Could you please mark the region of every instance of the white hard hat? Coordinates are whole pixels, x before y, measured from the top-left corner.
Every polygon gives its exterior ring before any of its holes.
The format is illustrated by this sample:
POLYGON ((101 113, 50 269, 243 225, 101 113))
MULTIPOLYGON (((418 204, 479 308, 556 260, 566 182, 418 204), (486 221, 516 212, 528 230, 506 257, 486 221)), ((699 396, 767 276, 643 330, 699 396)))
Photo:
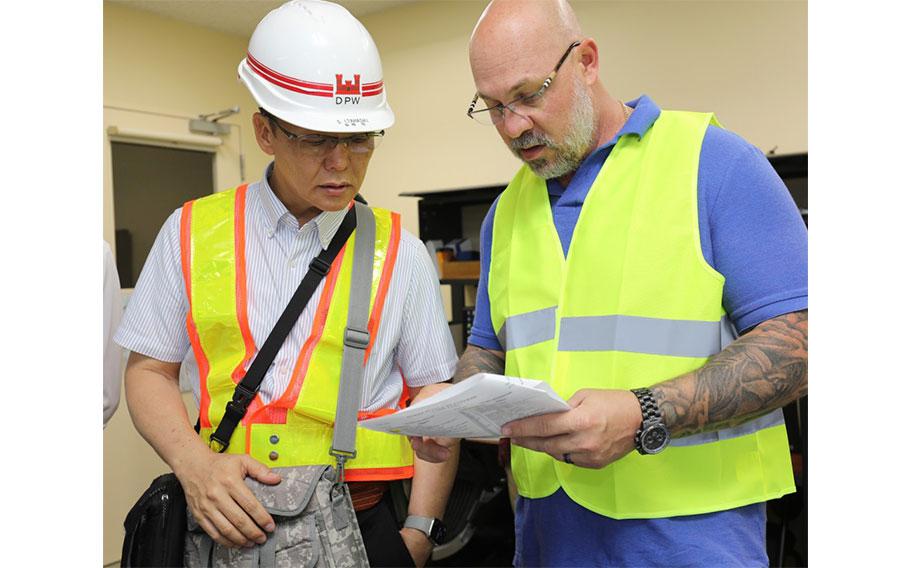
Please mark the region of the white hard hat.
POLYGON ((381 62, 374 41, 362 24, 340 5, 320 0, 292 0, 273 10, 259 22, 250 40, 247 54, 238 67, 239 76, 261 108, 285 121, 303 128, 326 132, 365 132, 386 129, 394 124, 394 115, 388 104, 383 82, 381 62))

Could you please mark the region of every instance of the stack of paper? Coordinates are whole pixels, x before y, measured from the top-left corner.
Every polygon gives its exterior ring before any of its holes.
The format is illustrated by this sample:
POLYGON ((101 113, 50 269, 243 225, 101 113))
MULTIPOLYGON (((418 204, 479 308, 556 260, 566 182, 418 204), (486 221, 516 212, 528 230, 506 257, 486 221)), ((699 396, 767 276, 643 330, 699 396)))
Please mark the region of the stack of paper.
POLYGON ((569 406, 545 382, 485 373, 479 373, 431 397, 393 414, 361 421, 358 425, 372 430, 414 436, 456 437, 461 438, 499 438, 502 425, 515 420, 536 415, 569 410, 569 406))

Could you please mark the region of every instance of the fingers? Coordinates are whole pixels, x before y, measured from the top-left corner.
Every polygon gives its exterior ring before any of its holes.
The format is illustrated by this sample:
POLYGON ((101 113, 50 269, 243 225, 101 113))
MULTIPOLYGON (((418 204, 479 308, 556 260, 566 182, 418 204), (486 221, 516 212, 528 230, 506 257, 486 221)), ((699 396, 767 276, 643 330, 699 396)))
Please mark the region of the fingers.
MULTIPOLYGON (((256 531, 260 527, 270 532, 274 529, 274 521, 252 492, 243 482, 232 487, 231 497, 253 521, 256 525, 256 531)), ((274 485, 281 481, 280 475, 248 455, 240 456, 247 475, 265 484, 274 485)), ((244 534, 252 538, 250 532, 244 530, 244 534)))
POLYGON ((450 449, 454 449, 458 447, 459 443, 459 438, 443 437, 423 437, 423 440, 432 442, 442 447, 450 449))
POLYGON ((266 536, 260 528, 270 532, 274 530, 275 526, 273 519, 244 483, 235 488, 231 495, 237 507, 227 506, 230 511, 234 512, 234 516, 229 516, 235 526, 243 532, 246 537, 260 543, 265 542, 266 536))
POLYGON ((512 438, 512 443, 525 448, 545 453, 557 461, 569 463, 576 466, 590 468, 601 468, 608 464, 600 450, 591 443, 591 438, 581 433, 547 438, 537 438, 533 437, 523 438, 512 438), (570 457, 570 463, 565 458, 567 453, 570 457))
POLYGON ((546 453, 561 461, 564 453, 574 452, 577 453, 588 450, 580 446, 581 442, 581 435, 569 434, 551 437, 515 437, 511 438, 512 443, 528 449, 541 452, 546 453))
MULTIPOLYGON (((221 512, 216 510, 209 513, 208 521, 215 529, 221 540, 217 539, 210 533, 213 539, 221 545, 233 548, 253 546, 254 540, 247 538, 227 516, 221 512)), ((232 515, 237 516, 233 512, 232 515)))
POLYGON ((270 485, 281 481, 279 476, 249 456, 232 456, 214 455, 210 460, 202 461, 183 471, 183 484, 191 511, 203 529, 218 543, 230 547, 251 546, 255 543, 264 543, 267 539, 266 531, 274 530, 274 521, 243 481, 247 474, 270 485))
POLYGON ((205 489, 204 500, 197 505, 203 517, 208 519, 221 535, 236 546, 248 546, 255 542, 264 543, 267 537, 263 529, 271 523, 273 530, 274 524, 269 515, 241 479, 235 483, 220 485, 211 485, 205 489))
POLYGON ((637 399, 628 402, 630 392, 613 390, 581 389, 568 400, 571 410, 563 413, 538 416, 507 424, 503 430, 510 430, 512 442, 522 447, 548 454, 556 460, 582 467, 601 468, 621 458, 634 449, 634 433, 640 420, 640 409, 627 410, 637 404, 637 399))
POLYGON ((420 437, 409 437, 412 446, 418 458, 424 461, 435 463, 440 463, 448 460, 453 455, 453 446, 457 445, 458 440, 450 438, 442 438, 420 437), (448 447, 437 442, 440 441, 452 441, 448 447))
POLYGON ((572 409, 577 407, 584 402, 587 397, 594 392, 590 389, 582 389, 577 391, 566 401, 572 409))
POLYGON ((521 438, 526 437, 548 437, 569 434, 584 429, 580 414, 575 408, 566 412, 546 414, 514 421, 504 425, 502 431, 503 437, 521 438))
POLYGON ((270 485, 275 485, 281 481, 281 477, 265 465, 248 455, 239 456, 245 469, 245 474, 263 483, 270 485))
POLYGON ((198 523, 209 536, 217 543, 223 546, 231 548, 235 547, 234 543, 223 536, 220 533, 208 519, 200 517, 195 517, 198 523))

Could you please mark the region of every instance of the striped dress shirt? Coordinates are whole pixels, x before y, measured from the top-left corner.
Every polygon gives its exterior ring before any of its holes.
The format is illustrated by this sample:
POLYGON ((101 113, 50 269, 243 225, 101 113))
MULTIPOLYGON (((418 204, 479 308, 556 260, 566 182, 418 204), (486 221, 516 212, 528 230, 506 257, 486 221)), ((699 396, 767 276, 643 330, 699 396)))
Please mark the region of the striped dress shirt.
MULTIPOLYGON (((453 341, 443 311, 437 273, 423 243, 413 235, 402 229, 399 250, 377 336, 364 373, 364 385, 361 409, 368 411, 395 406, 402 393, 402 377, 409 386, 418 387, 447 380, 453 375, 457 359, 453 341)), ((249 326, 257 346, 262 345, 308 269, 310 261, 329 244, 344 217, 345 211, 321 213, 302 226, 275 195, 268 184, 269 165, 262 180, 249 186, 246 211, 246 252, 249 326)), ((144 266, 115 338, 116 342, 127 349, 165 362, 182 362, 181 384, 192 389, 198 407, 200 397, 198 371, 185 325, 185 318, 189 307, 182 276, 179 239, 181 214, 179 208, 167 220, 158 235, 144 266)), ((324 286, 323 280, 285 341, 263 381, 260 391, 264 403, 280 397, 289 385, 298 353, 311 332, 315 311, 324 286)))

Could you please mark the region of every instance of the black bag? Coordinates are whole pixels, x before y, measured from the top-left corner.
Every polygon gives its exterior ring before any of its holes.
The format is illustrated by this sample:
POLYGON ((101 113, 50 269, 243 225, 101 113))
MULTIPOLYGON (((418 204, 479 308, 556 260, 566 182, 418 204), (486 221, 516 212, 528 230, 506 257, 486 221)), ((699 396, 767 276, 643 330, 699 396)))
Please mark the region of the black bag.
POLYGON ((153 481, 129 512, 124 523, 126 535, 124 540, 121 559, 121 566, 138 566, 173 567, 183 565, 184 545, 184 537, 187 527, 186 501, 183 489, 175 475, 171 473, 160 476, 153 481))
MULTIPOLYGON (((185 495, 177 477, 172 473, 156 478, 131 509, 124 523, 125 535, 121 559, 121 567, 164 567, 183 566, 185 536, 187 529, 187 507, 185 495)), ((222 452, 226 449, 234 429, 245 414, 278 350, 321 281, 328 272, 333 261, 356 227, 356 207, 351 207, 328 247, 311 262, 309 269, 242 380, 238 384, 232 401, 228 403, 225 414, 217 430, 212 435, 212 442, 218 442, 218 450, 222 452)), ((198 420, 195 429, 199 432, 198 420)))

